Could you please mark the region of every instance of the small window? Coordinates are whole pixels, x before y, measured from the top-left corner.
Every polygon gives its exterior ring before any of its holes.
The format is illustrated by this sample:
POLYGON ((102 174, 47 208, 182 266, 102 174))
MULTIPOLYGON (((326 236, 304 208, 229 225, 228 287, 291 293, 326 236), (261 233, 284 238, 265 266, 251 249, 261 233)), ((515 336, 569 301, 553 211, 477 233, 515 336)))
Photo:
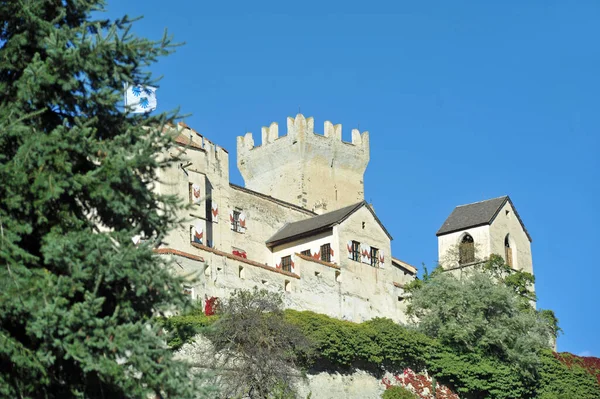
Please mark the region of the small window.
POLYGON ((331 249, 330 244, 325 244, 321 246, 321 260, 326 262, 330 262, 331 260, 331 249))
POLYGON ((512 249, 510 246, 509 235, 507 234, 505 238, 505 243, 504 241, 505 247, 505 260, 507 265, 512 268, 513 266, 513 258, 512 249))
POLYGON ((360 244, 360 243, 356 241, 352 241, 352 251, 351 256, 352 254, 352 260, 360 262, 361 261, 360 244))
POLYGON ((284 291, 287 292, 291 292, 291 284, 289 280, 285 280, 284 285, 284 291))
POLYGON ((186 295, 190 295, 188 296, 193 297, 193 288, 190 286, 184 286, 183 289, 183 293, 186 295))
POLYGON ((205 212, 206 218, 208 221, 212 221, 212 200, 210 199, 206 199, 206 203, 205 212))
POLYGON ((291 256, 286 256, 281 258, 281 267, 283 271, 291 272, 292 270, 292 263, 291 256))
POLYGON ((193 188, 193 183, 189 182, 191 183, 188 183, 189 202, 191 205, 194 201, 193 194, 194 186, 193 188))
POLYGON ((301 255, 308 256, 310 257, 311 255, 311 251, 310 249, 308 250, 301 251, 301 255))
POLYGON ((371 247, 370 254, 370 262, 371 266, 375 267, 379 267, 379 251, 377 248, 371 247))
POLYGON ((321 276, 321 272, 317 271, 315 271, 315 277, 320 277, 321 276))
POLYGON ((241 229, 240 220, 240 216, 241 212, 239 211, 234 210, 232 213, 233 217, 232 218, 231 225, 231 229, 234 231, 239 232, 243 229, 241 229))
POLYGON ((471 263, 475 261, 475 250, 474 241, 471 235, 466 234, 459 245, 459 264, 464 264, 471 263))
POLYGON ((341 283, 341 272, 338 270, 336 270, 335 273, 335 281, 339 283, 340 281, 341 283))
POLYGON ((245 271, 243 266, 239 266, 239 274, 238 274, 240 279, 244 279, 245 277, 245 271))

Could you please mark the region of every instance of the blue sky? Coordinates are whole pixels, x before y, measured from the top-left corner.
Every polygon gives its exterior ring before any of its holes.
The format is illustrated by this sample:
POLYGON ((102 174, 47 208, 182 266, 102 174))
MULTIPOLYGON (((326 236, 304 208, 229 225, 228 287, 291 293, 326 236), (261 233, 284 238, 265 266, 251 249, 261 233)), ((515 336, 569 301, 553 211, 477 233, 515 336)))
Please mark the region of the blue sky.
POLYGON ((235 166, 236 137, 250 131, 260 138, 260 128, 276 120, 284 131, 286 117, 300 112, 315 119, 315 130, 321 132, 324 120, 344 124, 343 139, 350 141, 350 129, 358 127, 371 133, 371 160, 365 176, 365 195, 393 236, 393 255, 420 267, 423 261, 432 268, 437 258, 436 231, 455 206, 509 194, 533 239, 532 247, 539 307, 554 309, 565 332, 558 340, 559 350, 600 357, 598 305, 600 301, 600 263, 593 253, 599 247, 600 143, 600 2, 590 1, 426 2, 328 1, 276 2, 124 1, 108 0, 109 16, 126 14, 146 17, 135 25, 135 33, 158 40, 165 28, 186 45, 151 69, 163 77, 158 91, 159 111, 180 107, 189 125, 229 151, 232 182, 244 184, 235 166))

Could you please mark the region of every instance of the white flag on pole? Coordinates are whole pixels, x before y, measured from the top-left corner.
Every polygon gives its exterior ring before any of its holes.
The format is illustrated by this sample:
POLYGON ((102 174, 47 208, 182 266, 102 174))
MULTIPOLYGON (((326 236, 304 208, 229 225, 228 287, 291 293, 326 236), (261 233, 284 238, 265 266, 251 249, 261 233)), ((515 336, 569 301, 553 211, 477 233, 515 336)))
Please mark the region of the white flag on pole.
POLYGON ((144 113, 152 111, 157 108, 156 87, 137 85, 127 85, 125 88, 125 106, 130 108, 130 112, 137 113, 144 113))

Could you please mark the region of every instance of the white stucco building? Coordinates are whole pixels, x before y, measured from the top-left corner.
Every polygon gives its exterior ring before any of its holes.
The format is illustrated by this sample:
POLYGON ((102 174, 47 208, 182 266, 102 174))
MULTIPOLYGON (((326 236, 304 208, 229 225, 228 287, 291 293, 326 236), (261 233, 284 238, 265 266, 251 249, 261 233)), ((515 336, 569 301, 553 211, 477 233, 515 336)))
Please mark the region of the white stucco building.
MULTIPOLYGON (((287 120, 287 134, 281 137, 276 122, 262 129, 262 144, 257 146, 251 133, 237 139, 237 164, 246 184, 245 188, 229 182, 229 153, 182 123, 164 130, 175 138, 176 144, 166 156, 180 159, 169 168, 159 171, 160 184, 155 188, 163 194, 175 195, 189 206, 178 215, 184 224, 170 232, 156 252, 173 258, 178 272, 188 277, 190 282, 185 290, 197 300, 228 297, 235 288, 249 289, 255 286, 284 293, 285 306, 300 310, 310 310, 338 318, 359 322, 375 317, 387 317, 400 322, 406 321, 406 306, 403 286, 416 277, 416 268, 391 256, 391 236, 364 197, 364 173, 369 160, 369 133, 352 130, 352 143, 342 141, 342 127, 325 121, 323 135, 314 132, 314 120, 300 115, 287 120)), ((509 198, 501 198, 457 207, 438 232, 440 260, 455 246, 463 249, 463 258, 443 265, 450 268, 474 261, 475 247, 483 257, 495 252, 510 257, 513 267, 532 271, 530 239, 509 198)))
POLYGON ((285 306, 300 310, 310 310, 339 318, 358 322, 379 316, 405 322, 405 306, 403 285, 415 278, 416 268, 391 256, 391 236, 368 203, 364 201, 363 177, 369 158, 369 133, 353 131, 351 144, 341 140, 341 126, 325 122, 323 135, 313 133, 314 119, 298 115, 288 119, 287 135, 279 137, 277 123, 262 129, 262 145, 255 145, 251 132, 238 139, 238 166, 246 183, 246 188, 229 183, 229 153, 182 123, 168 130, 177 144, 168 155, 180 157, 180 161, 168 169, 159 171, 159 192, 177 196, 190 207, 179 215, 185 224, 171 232, 157 252, 174 258, 179 273, 190 277, 190 283, 186 290, 198 300, 214 297, 226 297, 236 288, 248 289, 256 286, 284 293, 285 306))

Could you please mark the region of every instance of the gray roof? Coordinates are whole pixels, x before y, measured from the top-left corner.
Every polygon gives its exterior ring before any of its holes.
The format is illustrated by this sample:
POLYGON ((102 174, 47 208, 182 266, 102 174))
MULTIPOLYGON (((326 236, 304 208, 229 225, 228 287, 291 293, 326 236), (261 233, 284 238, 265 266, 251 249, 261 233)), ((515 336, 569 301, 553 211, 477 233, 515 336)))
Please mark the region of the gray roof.
POLYGON ((506 202, 510 203, 522 227, 530 241, 532 240, 527 231, 512 202, 508 196, 502 196, 495 198, 479 202, 457 206, 443 224, 435 235, 438 236, 474 227, 491 224, 499 212, 506 202))
POLYGON ((295 222, 287 223, 266 241, 267 246, 271 247, 279 244, 315 234, 333 227, 333 226, 342 222, 359 209, 365 205, 371 212, 388 237, 391 237, 374 213, 371 207, 364 201, 330 212, 295 222))

